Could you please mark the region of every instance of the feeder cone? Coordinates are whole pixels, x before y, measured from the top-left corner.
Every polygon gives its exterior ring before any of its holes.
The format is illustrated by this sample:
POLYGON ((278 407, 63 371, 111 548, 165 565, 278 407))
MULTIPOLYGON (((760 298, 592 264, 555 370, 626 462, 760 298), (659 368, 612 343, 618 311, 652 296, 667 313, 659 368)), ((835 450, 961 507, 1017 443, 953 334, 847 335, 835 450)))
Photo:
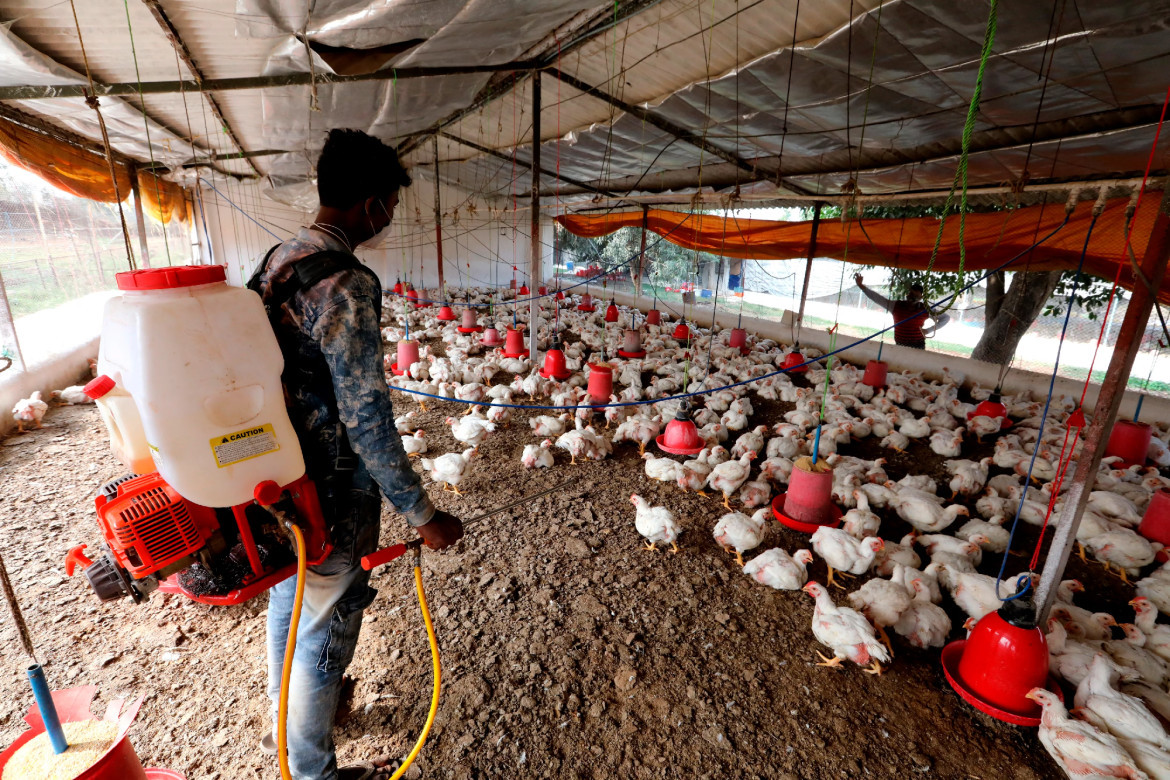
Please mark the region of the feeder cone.
POLYGON ((545 354, 544 366, 539 372, 542 377, 562 381, 570 377, 573 373, 567 369, 565 355, 559 343, 552 346, 545 354))
POLYGON ((639 359, 645 357, 646 353, 642 346, 642 343, 640 331, 633 329, 628 329, 624 331, 624 339, 623 346, 616 353, 621 357, 631 359, 639 359))
POLYGON ((797 350, 793 350, 786 355, 780 367, 784 370, 794 373, 805 373, 809 370, 807 365, 800 365, 806 362, 803 354, 797 350))
POLYGON ((517 283, 515 279, 512 279, 510 283, 510 289, 512 290, 516 290, 517 288, 517 283))
POLYGON ((659 448, 667 453, 681 455, 692 455, 697 454, 705 448, 705 442, 700 438, 695 424, 690 417, 688 406, 684 405, 679 410, 675 418, 668 423, 664 432, 655 439, 659 448))
POLYGON ((461 325, 456 329, 461 333, 467 334, 481 332, 485 329, 479 325, 474 310, 469 307, 463 310, 461 325))
POLYGON ((538 294, 541 296, 545 296, 548 294, 547 287, 542 285, 538 287, 538 294))
MULTIPOLYGON (((1170 489, 1163 488, 1153 493, 1138 529, 1139 533, 1147 539, 1160 543, 1165 547, 1170 547, 1170 489)), ((1159 560, 1165 563, 1166 557, 1163 550, 1158 552, 1159 560)))
POLYGON ((530 294, 530 288, 525 284, 520 287, 518 291, 518 295, 522 296, 526 296, 530 294))
POLYGON ((1117 420, 1110 434, 1109 439, 1105 452, 1105 457, 1120 456, 1126 467, 1133 465, 1144 465, 1146 461, 1148 450, 1152 437, 1152 428, 1149 424, 1130 420, 1117 420))
POLYGON ((806 533, 813 533, 822 526, 837 527, 841 524, 842 512, 832 501, 833 470, 822 460, 814 467, 811 458, 805 457, 798 459, 792 472, 787 490, 774 498, 771 506, 774 515, 779 522, 788 527, 806 533))
POLYGON ((1032 602, 1025 597, 1007 602, 997 611, 987 614, 977 623, 968 638, 947 644, 942 653, 942 665, 948 682, 963 699, 981 711, 997 719, 1017 725, 1034 726, 1039 724, 1041 707, 1025 695, 1036 687, 1049 689, 1062 698, 1059 685, 1049 677, 1048 650, 1044 633, 1035 623, 1035 614, 1032 602))
POLYGON ((737 327, 732 329, 729 340, 729 347, 734 348, 738 348, 741 352, 745 354, 749 351, 746 347, 746 341, 747 333, 745 329, 737 327))
MULTIPOLYGON (((184 780, 184 776, 172 770, 144 768, 127 736, 144 701, 144 696, 132 702, 116 702, 105 711, 104 719, 118 722, 118 727, 114 743, 93 765, 76 776, 77 780, 184 780)), ((52 699, 62 723, 81 721, 93 719, 90 706, 97 691, 97 686, 85 686, 52 692, 52 699)), ((14 755, 28 742, 46 731, 38 709, 34 703, 24 717, 30 728, 19 736, 0 756, 0 776, 14 755)))
POLYGON ((863 376, 862 383, 873 388, 885 388, 886 382, 888 371, 888 365, 885 361, 871 360, 867 362, 865 371, 863 376))
POLYGON ((976 416, 985 416, 991 418, 1002 418, 1001 430, 1005 430, 1014 424, 1007 415, 1007 410, 1005 405, 1001 402, 998 393, 993 393, 988 399, 977 404, 974 410, 967 415, 968 421, 976 416))
POLYGON ((689 342, 691 338, 691 333, 689 328, 685 322, 680 321, 677 325, 672 334, 672 337, 677 341, 684 342, 689 342))
POLYGON ((559 301, 563 301, 565 299, 565 295, 559 288, 555 295, 555 300, 559 301))
POLYGON ((592 312, 596 311, 596 307, 593 304, 591 295, 589 293, 585 293, 582 297, 580 305, 577 307, 579 311, 588 312, 592 312))
POLYGON ((529 350, 524 348, 524 340, 523 331, 518 329, 510 328, 507 331, 504 352, 505 356, 511 358, 523 358, 529 356, 529 350))
POLYGON ((397 360, 391 367, 391 371, 397 376, 404 376, 411 366, 419 360, 419 345, 417 340, 400 340, 397 344, 397 360))
POLYGON ((646 319, 646 324, 651 325, 661 325, 661 312, 656 309, 652 309, 647 312, 646 319))
POLYGON ((401 295, 404 290, 404 286, 400 279, 396 281, 393 287, 393 292, 397 295, 401 295))
POLYGON ((605 321, 608 323, 613 322, 617 322, 619 317, 619 312, 618 308, 612 299, 611 302, 608 306, 605 315, 605 321))
POLYGON ((601 404, 608 403, 613 391, 613 368, 607 365, 597 364, 589 364, 587 392, 594 402, 601 404))
POLYGON ((437 316, 438 320, 446 322, 455 320, 456 316, 451 308, 449 304, 443 304, 437 316))
POLYGON ((496 328, 486 328, 482 339, 481 344, 488 347, 496 347, 504 345, 504 341, 500 339, 498 331, 496 328))

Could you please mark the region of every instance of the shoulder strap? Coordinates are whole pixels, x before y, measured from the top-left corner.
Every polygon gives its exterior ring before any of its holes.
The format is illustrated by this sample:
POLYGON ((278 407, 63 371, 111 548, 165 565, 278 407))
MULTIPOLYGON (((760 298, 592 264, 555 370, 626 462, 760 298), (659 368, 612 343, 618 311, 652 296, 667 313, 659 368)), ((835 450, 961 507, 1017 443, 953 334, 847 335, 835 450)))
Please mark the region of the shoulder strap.
MULTIPOLYGON (((370 274, 376 280, 373 271, 362 265, 358 259, 350 253, 333 250, 324 250, 313 253, 293 262, 293 273, 287 280, 273 285, 268 299, 265 304, 270 320, 275 328, 279 319, 281 308, 298 293, 310 289, 323 280, 344 270, 354 270, 370 274)), ((381 296, 377 295, 375 303, 379 320, 381 315, 381 296)), ((261 272, 275 248, 269 252, 261 266, 261 272)))
POLYGON ((257 266, 246 285, 247 288, 262 296, 261 289, 261 280, 266 270, 271 257, 282 244, 277 244, 270 248, 262 260, 257 266))

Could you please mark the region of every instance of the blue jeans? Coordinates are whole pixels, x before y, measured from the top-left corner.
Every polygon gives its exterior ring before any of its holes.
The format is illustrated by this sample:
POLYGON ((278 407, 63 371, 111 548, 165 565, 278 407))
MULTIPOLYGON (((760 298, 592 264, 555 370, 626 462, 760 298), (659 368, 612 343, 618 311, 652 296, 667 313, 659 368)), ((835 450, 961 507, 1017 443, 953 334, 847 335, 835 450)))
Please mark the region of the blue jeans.
MULTIPOLYGON (((335 550, 321 565, 311 568, 307 574, 290 684, 287 732, 290 771, 295 780, 336 780, 337 770, 332 733, 344 673, 352 659, 358 640, 364 611, 378 593, 368 585, 370 573, 360 568, 360 557, 373 551, 377 544, 380 499, 375 490, 355 488, 339 502, 323 490, 322 507, 334 509, 338 520, 330 527, 335 550)), ((274 738, 285 648, 297 582, 295 575, 270 589, 267 623, 268 695, 272 703, 274 738)))

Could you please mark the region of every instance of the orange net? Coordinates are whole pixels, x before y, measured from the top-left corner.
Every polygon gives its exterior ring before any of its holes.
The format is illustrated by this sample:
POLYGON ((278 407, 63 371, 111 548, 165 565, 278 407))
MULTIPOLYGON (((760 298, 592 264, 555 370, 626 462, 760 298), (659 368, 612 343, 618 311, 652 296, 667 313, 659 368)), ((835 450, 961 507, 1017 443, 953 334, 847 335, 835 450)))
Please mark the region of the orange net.
MULTIPOLYGON (((1077 267, 1091 218, 1091 204, 1083 203, 1073 213, 1067 225, 1043 244, 1027 253, 1028 248, 1059 226, 1065 216, 1064 203, 1019 208, 1015 211, 966 215, 966 271, 990 270, 1027 251, 1009 270, 1072 270, 1077 267)), ((845 260, 847 245, 849 263, 946 272, 959 270, 958 217, 951 217, 946 222, 938 255, 931 267, 931 255, 938 229, 938 219, 931 217, 896 219, 866 219, 858 221, 821 220, 816 239, 816 257, 845 260)), ((812 222, 782 222, 650 209, 646 216, 648 229, 677 245, 727 257, 759 260, 804 258, 808 254, 812 222)), ((1084 271, 1112 281, 1121 263, 1120 285, 1131 291, 1137 283, 1124 250, 1128 198, 1109 199, 1092 234, 1084 271)), ((639 211, 594 215, 563 215, 556 218, 569 231, 582 237, 600 237, 623 227, 641 227, 644 214, 639 211)), ((1132 220, 1132 249, 1139 263, 1146 251, 1158 211, 1157 198, 1146 198, 1132 220)), ((1170 304, 1170 274, 1159 290, 1158 301, 1170 304)))

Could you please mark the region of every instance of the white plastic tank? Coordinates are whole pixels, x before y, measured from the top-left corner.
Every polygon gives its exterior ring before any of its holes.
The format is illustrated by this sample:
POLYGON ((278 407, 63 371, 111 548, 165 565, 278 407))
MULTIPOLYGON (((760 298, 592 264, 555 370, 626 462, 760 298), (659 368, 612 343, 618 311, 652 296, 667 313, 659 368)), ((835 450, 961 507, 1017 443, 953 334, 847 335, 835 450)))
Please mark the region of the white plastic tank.
POLYGON ((131 472, 139 475, 153 473, 156 469, 135 400, 109 376, 100 375, 84 387, 84 392, 95 401, 110 438, 111 449, 115 457, 131 472))
POLYGON ((121 296, 111 299, 105 307, 98 368, 133 398, 157 471, 185 499, 206 506, 232 506, 251 501, 256 484, 269 480, 285 485, 304 475, 304 460, 285 407, 281 377, 284 360, 259 296, 250 290, 228 286, 224 266, 188 266, 117 273, 121 296))

